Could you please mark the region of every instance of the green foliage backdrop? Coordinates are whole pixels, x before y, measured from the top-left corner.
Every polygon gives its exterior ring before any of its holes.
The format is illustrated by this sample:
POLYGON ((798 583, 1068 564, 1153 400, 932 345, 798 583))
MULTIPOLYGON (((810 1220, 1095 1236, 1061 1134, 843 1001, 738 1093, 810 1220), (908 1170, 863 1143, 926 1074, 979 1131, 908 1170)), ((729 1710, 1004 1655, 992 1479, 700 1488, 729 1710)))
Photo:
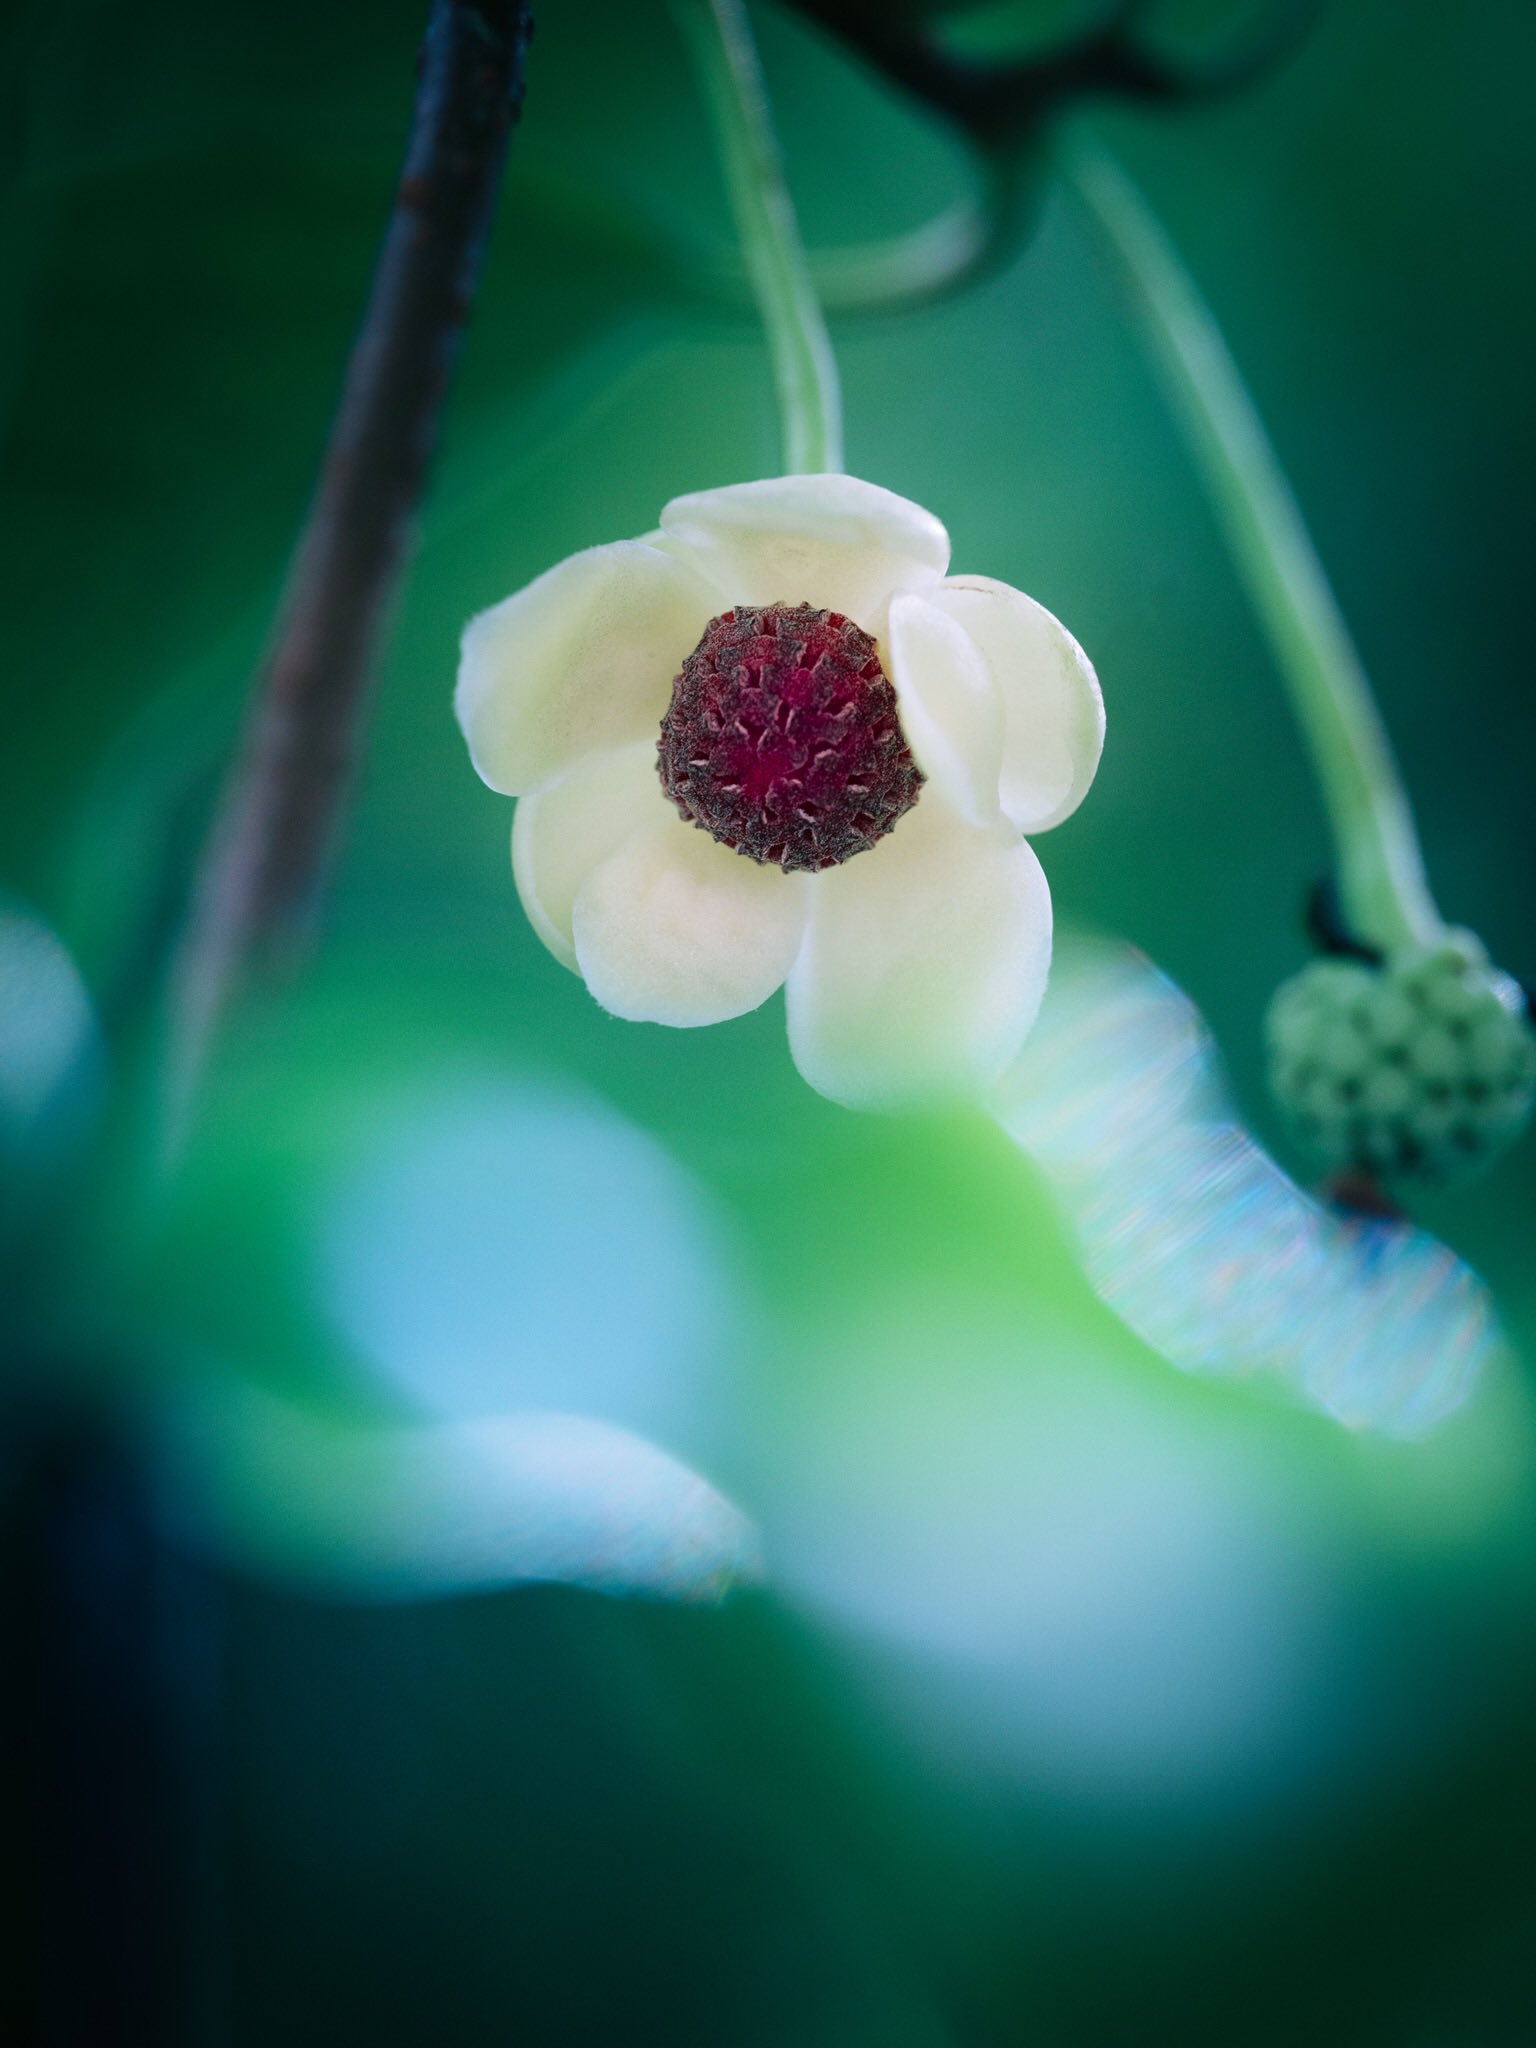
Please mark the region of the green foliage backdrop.
MULTIPOLYGON (((123 1259, 122 1327, 340 1406, 378 1398, 315 1301, 302 1238, 313 1187, 355 1132, 358 1100, 472 1069, 593 1091, 663 1143, 715 1202, 741 1266, 720 1372, 731 1417, 710 1475, 740 1495, 818 1432, 859 1452, 833 1394, 881 1410, 884 1370, 964 1386, 984 1329, 1023 1376, 1081 1353, 1090 1408, 1142 1403, 1164 1441, 1268 1477, 1302 1523, 1352 1655, 1306 1746, 1189 1800, 1086 1792, 1043 1771, 1019 1783, 941 1745, 864 1670, 856 1643, 771 1592, 685 1613, 545 1588, 400 1611, 316 1606, 230 1573, 199 1576, 218 1675, 190 2037, 239 2041, 657 2042, 684 2048, 1295 2039, 1492 2048, 1536 2029, 1528 1965, 1536 1501, 1518 1373, 1433 1447, 1372 1447, 1252 1392, 1179 1380, 1095 1304, 1014 1153, 981 1119, 859 1120, 812 1097, 789 1066, 777 1007, 707 1033, 618 1025, 545 955, 518 912, 506 864, 507 807, 472 780, 448 706, 460 622, 575 548, 648 529, 667 496, 768 471, 778 445, 770 382, 751 318, 685 285, 730 234, 708 139, 666 9, 652 0, 547 0, 489 266, 412 575, 396 622, 319 952, 303 987, 242 1020, 181 1193, 123 1259), (891 1303, 917 1303, 929 1348, 889 1342, 891 1303)), ((1 225, 5 762, 0 881, 51 917, 105 985, 158 887, 169 843, 190 843, 266 634, 397 172, 420 12, 415 0, 222 6, 35 0, 6 19, 11 184, 1 225)), ((1536 971, 1527 653, 1536 295, 1528 254, 1536 14, 1518 0, 1333 0, 1298 54, 1238 97, 1170 115, 1095 110, 1206 288, 1263 407, 1366 656, 1416 800, 1439 899, 1516 971, 1536 971)), ((1095 797, 1050 845, 1057 913, 1144 946, 1204 1007, 1259 1128, 1262 1006, 1303 957, 1302 896, 1327 859, 1322 819, 1276 680, 1174 430, 1084 227, 1042 166, 1034 231, 999 276, 927 310, 838 320, 852 468, 937 510, 963 565, 1022 585, 1072 623, 1102 674, 1111 735, 1095 797)), ((968 191, 962 147, 796 16, 761 9, 763 50, 808 242, 863 242, 916 225, 968 191)), ((1536 1353, 1536 1150, 1426 1216, 1490 1281, 1527 1357, 1536 1353)))

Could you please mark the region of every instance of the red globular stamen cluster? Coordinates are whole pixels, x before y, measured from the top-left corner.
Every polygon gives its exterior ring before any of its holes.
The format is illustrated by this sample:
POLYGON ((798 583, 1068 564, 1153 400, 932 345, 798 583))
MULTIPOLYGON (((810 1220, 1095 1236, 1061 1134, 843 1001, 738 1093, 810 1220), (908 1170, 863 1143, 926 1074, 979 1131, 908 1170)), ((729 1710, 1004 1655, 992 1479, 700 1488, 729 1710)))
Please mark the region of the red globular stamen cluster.
POLYGON ((661 730, 658 765, 662 785, 681 815, 736 852, 788 871, 815 871, 838 865, 882 839, 917 800, 922 779, 898 720, 896 696, 871 637, 840 613, 780 603, 762 607, 739 606, 712 620, 678 676, 661 730))

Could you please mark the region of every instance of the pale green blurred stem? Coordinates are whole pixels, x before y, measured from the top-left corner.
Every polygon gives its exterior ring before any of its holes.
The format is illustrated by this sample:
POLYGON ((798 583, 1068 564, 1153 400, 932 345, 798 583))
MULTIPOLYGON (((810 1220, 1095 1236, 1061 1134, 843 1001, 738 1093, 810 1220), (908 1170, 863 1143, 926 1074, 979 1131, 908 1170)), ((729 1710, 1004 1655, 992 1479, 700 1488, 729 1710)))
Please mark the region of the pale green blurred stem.
POLYGON ((1061 160, 1071 184, 1103 237, 1165 383, 1229 546, 1268 636, 1321 785, 1334 837, 1342 908, 1354 935, 1383 950, 1436 940, 1445 929, 1429 891, 1411 808, 1363 666, 1278 457, 1224 337, 1168 237, 1127 175, 1103 149, 1079 137, 1063 148, 1061 160))
POLYGON ((716 135, 740 241, 771 353, 783 429, 785 471, 790 474, 839 470, 842 466, 841 392, 834 354, 812 281, 782 167, 757 52, 742 0, 674 0, 674 10, 694 62, 716 135))

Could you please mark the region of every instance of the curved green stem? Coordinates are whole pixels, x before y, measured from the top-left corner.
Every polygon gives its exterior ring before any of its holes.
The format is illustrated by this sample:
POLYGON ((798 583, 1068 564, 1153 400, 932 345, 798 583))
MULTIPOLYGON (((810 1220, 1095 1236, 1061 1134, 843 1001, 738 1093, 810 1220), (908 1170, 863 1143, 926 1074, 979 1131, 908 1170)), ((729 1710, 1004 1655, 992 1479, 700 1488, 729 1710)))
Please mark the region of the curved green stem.
POLYGON ((783 428, 785 470, 790 474, 839 470, 842 465, 841 395, 835 358, 813 285, 781 164, 756 49, 742 0, 674 0, 674 10, 694 61, 716 133, 743 254, 765 328, 773 365, 783 428))
POLYGON ((1130 180, 1104 151, 1077 138, 1062 154, 1068 175, 1114 261, 1178 414, 1229 547, 1269 638, 1321 784, 1336 846, 1339 891, 1347 919, 1358 937, 1383 950, 1436 940, 1445 929, 1429 891, 1409 801, 1361 661, 1275 450, 1220 329, 1165 233, 1130 180))
POLYGON ((888 239, 837 248, 813 249, 807 254, 810 271, 822 303, 838 311, 887 313, 922 305, 955 292, 983 273, 995 254, 994 222, 988 210, 976 200, 964 200, 912 229, 888 239))
POLYGON ((810 270, 823 305, 842 311, 884 313, 907 310, 951 297, 996 275, 1013 259, 1034 219, 1037 185, 1035 156, 1027 147, 1003 142, 975 154, 975 187, 967 197, 918 227, 888 239, 859 246, 810 250, 810 270))

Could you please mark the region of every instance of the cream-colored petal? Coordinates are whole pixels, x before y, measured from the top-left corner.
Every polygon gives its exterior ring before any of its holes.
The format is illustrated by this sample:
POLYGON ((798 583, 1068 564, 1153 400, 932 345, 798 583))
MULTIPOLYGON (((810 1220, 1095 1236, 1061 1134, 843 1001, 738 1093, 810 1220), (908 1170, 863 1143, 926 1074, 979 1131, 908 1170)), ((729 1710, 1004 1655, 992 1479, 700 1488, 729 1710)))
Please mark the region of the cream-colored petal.
POLYGON ((1007 824, 976 828, 955 815, 931 786, 880 845, 815 879, 806 938, 787 985, 791 1051, 803 1076, 822 1093, 854 1109, 894 1109, 974 1094, 991 1084, 1014 1058, 1035 1018, 1047 980, 1051 946, 1051 904, 1045 877, 1030 847, 1007 824))
POLYGON ((892 601, 886 637, 889 673, 898 698, 901 724, 919 766, 940 793, 963 817, 976 824, 994 823, 1000 816, 999 793, 1004 724, 1002 701, 988 663, 962 624, 922 596, 902 593, 892 601))
POLYGON ((1102 749, 1105 725, 1103 702, 1094 668, 1074 638, 1051 613, 1023 593, 986 577, 950 577, 927 597, 963 626, 988 662, 1004 708, 1004 731, 1001 788, 1002 809, 1023 832, 1037 832, 1059 824, 1076 809, 1094 778, 1102 749))
POLYGON ((886 603, 895 591, 935 584, 948 566, 950 541, 941 523, 921 507, 875 485, 837 473, 767 479, 676 498, 662 510, 662 532, 706 573, 729 604, 807 603, 843 613, 873 632, 881 627, 886 603))
POLYGON ((590 874, 576 894, 571 922, 578 965, 594 998, 613 1014, 634 1021, 694 1027, 725 1021, 758 1007, 782 985, 802 941, 806 907, 806 879, 755 863, 715 842, 707 833, 669 813, 631 836, 590 874))
POLYGON ((519 592, 472 620, 463 635, 455 709, 478 773, 494 788, 516 796, 535 789, 586 754, 655 734, 667 705, 672 682, 718 605, 711 589, 685 560, 643 542, 626 541, 588 550, 565 560, 519 592))
POLYGON ((577 894, 590 873, 638 831, 673 814, 659 782, 656 742, 650 740, 585 758, 559 778, 517 801, 512 834, 512 864, 519 895, 532 925, 548 949, 569 969, 579 972, 572 931, 572 908, 577 894))

